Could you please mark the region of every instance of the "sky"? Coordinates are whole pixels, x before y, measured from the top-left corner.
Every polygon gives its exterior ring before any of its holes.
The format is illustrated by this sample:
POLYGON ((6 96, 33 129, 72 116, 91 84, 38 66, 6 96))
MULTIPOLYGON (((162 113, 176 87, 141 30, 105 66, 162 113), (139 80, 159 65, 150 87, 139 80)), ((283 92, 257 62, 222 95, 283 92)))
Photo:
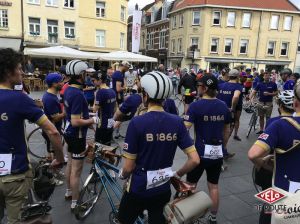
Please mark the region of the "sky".
MULTIPOLYGON (((129 15, 132 14, 132 10, 133 10, 136 3, 138 3, 140 8, 141 8, 150 3, 154 2, 154 0, 129 0, 129 15)), ((300 0, 289 0, 292 2, 300 9, 300 0)))

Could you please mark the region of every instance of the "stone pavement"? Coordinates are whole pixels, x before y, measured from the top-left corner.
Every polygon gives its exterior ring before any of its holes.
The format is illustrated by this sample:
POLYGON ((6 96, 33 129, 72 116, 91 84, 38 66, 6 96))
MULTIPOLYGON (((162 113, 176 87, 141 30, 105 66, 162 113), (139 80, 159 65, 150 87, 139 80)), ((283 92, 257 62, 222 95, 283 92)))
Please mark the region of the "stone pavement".
MULTIPOLYGON (((230 139, 228 147, 230 152, 235 152, 237 155, 228 162, 228 169, 221 174, 219 185, 220 187, 220 207, 218 217, 218 224, 258 224, 258 212, 253 205, 260 203, 253 197, 256 192, 252 180, 252 165, 247 156, 247 152, 256 139, 257 137, 253 131, 248 139, 245 138, 250 115, 243 112, 241 119, 241 127, 238 135, 242 138, 241 142, 230 139)), ((91 214, 83 221, 77 221, 74 216, 70 211, 70 202, 64 201, 65 185, 56 188, 51 200, 52 210, 52 216, 55 224, 57 223, 72 224, 74 223, 103 224, 109 223, 108 216, 111 209, 104 193, 102 195, 91 214)), ((179 149, 175 157, 174 166, 175 170, 185 162, 186 157, 179 149)), ((205 174, 198 185, 198 188, 207 191, 205 174)), ((86 164, 82 177, 82 182, 86 178, 90 167, 90 165, 86 164)), ((126 124, 122 126, 121 133, 125 134, 127 126, 126 124)), ((273 115, 278 113, 275 113, 276 107, 274 107, 273 115)), ((40 94, 33 96, 34 97, 40 94)))

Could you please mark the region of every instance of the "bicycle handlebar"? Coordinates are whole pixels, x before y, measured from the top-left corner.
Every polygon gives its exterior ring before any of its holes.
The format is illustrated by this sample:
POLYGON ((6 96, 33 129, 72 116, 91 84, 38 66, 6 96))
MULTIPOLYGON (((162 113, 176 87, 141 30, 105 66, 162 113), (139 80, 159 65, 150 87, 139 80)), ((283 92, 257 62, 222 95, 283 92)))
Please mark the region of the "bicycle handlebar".
POLYGON ((182 181, 179 179, 175 177, 173 177, 170 179, 171 183, 175 189, 178 193, 192 193, 196 188, 196 184, 192 184, 182 181))

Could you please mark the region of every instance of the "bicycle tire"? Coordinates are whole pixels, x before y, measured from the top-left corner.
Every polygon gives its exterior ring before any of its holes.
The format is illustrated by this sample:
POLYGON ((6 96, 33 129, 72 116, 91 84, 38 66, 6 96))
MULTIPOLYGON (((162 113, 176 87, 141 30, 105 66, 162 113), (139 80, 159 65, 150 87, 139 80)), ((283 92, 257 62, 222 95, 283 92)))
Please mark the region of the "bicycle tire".
POLYGON ((251 117, 248 128, 246 136, 248 138, 251 132, 253 126, 254 118, 255 120, 255 115, 254 112, 251 116, 251 117))
POLYGON ((30 139, 33 139, 35 133, 42 130, 40 129, 42 128, 38 127, 31 131, 27 138, 28 148, 29 153, 35 157, 39 159, 45 159, 47 156, 47 150, 46 141, 42 135, 40 132, 40 137, 36 138, 36 143, 31 142, 30 139), (40 154, 38 154, 32 149, 35 148, 37 147, 40 154), (39 145, 34 147, 30 145, 33 144, 39 145), (45 145, 44 149, 43 151, 42 145, 45 145), (43 142, 40 142, 41 141, 43 142))
POLYGON ((79 197, 77 201, 77 205, 74 212, 77 220, 82 220, 86 218, 91 212, 94 206, 97 202, 103 190, 103 186, 99 180, 98 182, 98 175, 96 171, 92 171, 87 178, 84 185, 80 192, 79 197), (86 195, 87 194, 92 194, 92 197, 87 200, 83 199, 86 195))
MULTIPOLYGON (((40 127, 36 127, 35 129, 31 131, 27 138, 28 150, 30 154, 39 159, 46 159, 48 152, 47 153, 47 148, 46 141, 42 135, 42 129, 40 127), (40 131, 40 136, 35 138, 37 141, 41 141, 43 142, 37 143, 41 146, 37 148, 39 153, 38 155, 33 149, 33 147, 30 147, 31 143, 31 141, 30 140, 37 131, 40 131), (42 145, 45 146, 43 149, 42 145)), ((62 144, 64 147, 65 141, 63 135, 61 135, 62 139, 61 138, 62 144)), ((62 131, 61 133, 63 133, 62 131)))
POLYGON ((111 211, 109 214, 109 220, 110 224, 119 224, 119 219, 118 221, 117 214, 115 212, 111 211))
POLYGON ((255 173, 256 169, 256 168, 257 167, 253 166, 252 173, 252 179, 255 189, 257 192, 258 193, 262 192, 261 191, 259 188, 261 187, 259 186, 255 183, 256 176, 256 171, 255 173))

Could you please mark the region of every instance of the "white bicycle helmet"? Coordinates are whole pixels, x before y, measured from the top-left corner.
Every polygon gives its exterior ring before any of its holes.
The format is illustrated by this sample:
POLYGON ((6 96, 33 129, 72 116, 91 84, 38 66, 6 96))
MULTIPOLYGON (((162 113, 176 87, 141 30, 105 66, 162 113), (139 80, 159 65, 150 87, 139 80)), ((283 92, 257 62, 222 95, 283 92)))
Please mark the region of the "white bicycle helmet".
POLYGON ((66 66, 66 74, 68 75, 75 76, 79 75, 84 71, 88 69, 88 65, 84 62, 80 60, 73 60, 69 62, 68 63, 66 66))
POLYGON ((285 107, 289 109, 293 109, 294 94, 293 90, 287 90, 280 92, 277 96, 279 100, 283 103, 285 107))
POLYGON ((162 73, 157 71, 153 71, 144 75, 141 79, 141 86, 151 99, 155 99, 162 100, 168 98, 173 92, 173 86, 171 81, 169 77, 162 73))

